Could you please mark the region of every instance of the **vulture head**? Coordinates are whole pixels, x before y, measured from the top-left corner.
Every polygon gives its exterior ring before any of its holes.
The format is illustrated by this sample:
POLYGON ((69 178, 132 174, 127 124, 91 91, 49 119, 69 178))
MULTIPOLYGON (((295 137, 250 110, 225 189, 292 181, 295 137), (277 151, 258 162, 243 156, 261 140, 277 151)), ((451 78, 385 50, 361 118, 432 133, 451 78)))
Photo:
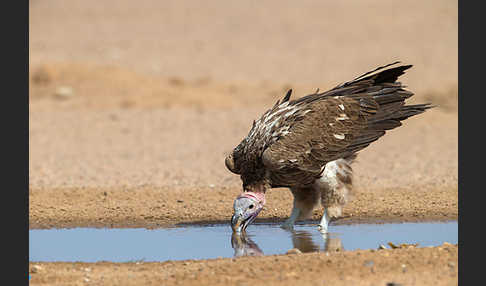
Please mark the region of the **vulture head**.
POLYGON ((233 215, 231 219, 231 224, 233 232, 240 233, 245 230, 248 225, 253 222, 261 210, 262 210, 265 203, 265 199, 264 194, 256 192, 244 192, 235 199, 233 207, 234 211, 233 215))

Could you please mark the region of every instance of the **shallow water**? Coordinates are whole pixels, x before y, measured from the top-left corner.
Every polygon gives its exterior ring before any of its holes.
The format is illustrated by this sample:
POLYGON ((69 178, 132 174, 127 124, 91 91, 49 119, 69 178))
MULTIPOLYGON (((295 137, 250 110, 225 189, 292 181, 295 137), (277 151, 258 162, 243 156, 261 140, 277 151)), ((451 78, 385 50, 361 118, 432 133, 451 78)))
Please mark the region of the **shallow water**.
POLYGON ((195 259, 203 259, 249 255, 261 255, 284 254, 290 249, 297 248, 304 252, 367 249, 375 249, 381 244, 385 245, 389 242, 414 244, 419 243, 418 247, 436 246, 446 242, 454 244, 458 243, 458 225, 456 221, 441 223, 410 223, 376 224, 330 225, 330 234, 323 236, 317 229, 316 225, 304 224, 296 225, 293 231, 285 230, 274 224, 253 224, 248 227, 246 236, 232 235, 230 225, 193 226, 159 229, 115 229, 85 228, 34 230, 29 230, 29 261, 78 261, 85 262, 108 261, 116 262, 139 261, 157 261, 195 259))

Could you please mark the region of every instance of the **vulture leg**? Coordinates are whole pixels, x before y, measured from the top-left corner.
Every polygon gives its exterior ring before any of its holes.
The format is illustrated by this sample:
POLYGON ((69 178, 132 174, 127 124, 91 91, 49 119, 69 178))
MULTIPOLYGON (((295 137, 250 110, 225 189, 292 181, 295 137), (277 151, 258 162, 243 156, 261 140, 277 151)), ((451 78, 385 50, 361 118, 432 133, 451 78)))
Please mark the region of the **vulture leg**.
POLYGON ((294 202, 290 217, 281 225, 282 228, 287 229, 292 229, 295 222, 300 215, 300 209, 297 208, 295 203, 295 199, 294 198, 294 202))
POLYGON ((333 161, 327 163, 320 178, 315 181, 314 187, 320 191, 321 199, 321 203, 324 208, 324 212, 321 220, 319 226, 320 231, 323 233, 327 232, 329 223, 331 218, 339 218, 342 214, 342 207, 348 202, 352 185, 352 170, 350 165, 355 157, 343 159, 340 159, 333 161))
POLYGON ((290 217, 282 224, 282 228, 292 229, 294 224, 297 219, 302 218, 306 218, 310 216, 314 208, 318 205, 319 201, 319 190, 311 186, 309 187, 304 187, 298 188, 294 187, 290 189, 294 197, 293 208, 290 217))
POLYGON ((327 209, 324 209, 323 215, 319 224, 318 227, 321 233, 327 234, 328 230, 328 227, 330 219, 328 214, 327 209))

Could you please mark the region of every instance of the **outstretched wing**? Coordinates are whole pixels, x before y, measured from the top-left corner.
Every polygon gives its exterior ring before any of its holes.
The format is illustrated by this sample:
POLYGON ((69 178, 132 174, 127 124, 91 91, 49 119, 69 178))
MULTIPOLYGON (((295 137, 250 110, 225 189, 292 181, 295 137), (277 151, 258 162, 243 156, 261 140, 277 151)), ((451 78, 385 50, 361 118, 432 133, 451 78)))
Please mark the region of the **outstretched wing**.
POLYGON ((401 125, 400 121, 413 115, 421 113, 431 106, 427 104, 405 106, 405 100, 414 94, 404 90, 402 84, 395 81, 410 65, 383 70, 387 65, 365 74, 352 81, 340 85, 326 92, 312 94, 290 102, 287 108, 294 106, 299 110, 304 110, 298 118, 285 117, 275 122, 283 124, 279 132, 273 132, 281 135, 271 140, 262 153, 262 162, 269 171, 271 179, 273 185, 288 186, 309 185, 320 175, 322 166, 331 161, 349 156, 362 149, 385 134, 386 130, 392 129, 401 125))

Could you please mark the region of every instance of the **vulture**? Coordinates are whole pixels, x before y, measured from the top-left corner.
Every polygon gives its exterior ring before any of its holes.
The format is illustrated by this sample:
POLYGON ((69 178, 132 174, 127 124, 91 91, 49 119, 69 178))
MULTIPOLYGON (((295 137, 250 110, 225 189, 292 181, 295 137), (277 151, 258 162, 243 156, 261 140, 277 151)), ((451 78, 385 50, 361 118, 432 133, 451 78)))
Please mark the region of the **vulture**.
POLYGON ((404 101, 414 95, 396 80, 413 65, 398 65, 399 61, 377 68, 327 91, 318 92, 290 101, 291 88, 280 102, 280 99, 258 119, 253 124, 248 134, 232 151, 225 159, 225 165, 231 172, 241 176, 243 191, 234 201, 233 207, 234 211, 231 221, 233 232, 241 233, 253 222, 265 204, 265 192, 272 188, 289 188, 293 196, 293 208, 288 219, 283 223, 282 228, 292 229, 296 219, 308 217, 319 203, 325 208, 318 227, 323 234, 327 232, 329 221, 342 216, 342 207, 348 202, 352 188, 353 174, 351 166, 358 152, 384 135, 386 131, 401 126, 401 121, 425 111, 433 106, 429 103, 423 104, 406 105, 404 101))

